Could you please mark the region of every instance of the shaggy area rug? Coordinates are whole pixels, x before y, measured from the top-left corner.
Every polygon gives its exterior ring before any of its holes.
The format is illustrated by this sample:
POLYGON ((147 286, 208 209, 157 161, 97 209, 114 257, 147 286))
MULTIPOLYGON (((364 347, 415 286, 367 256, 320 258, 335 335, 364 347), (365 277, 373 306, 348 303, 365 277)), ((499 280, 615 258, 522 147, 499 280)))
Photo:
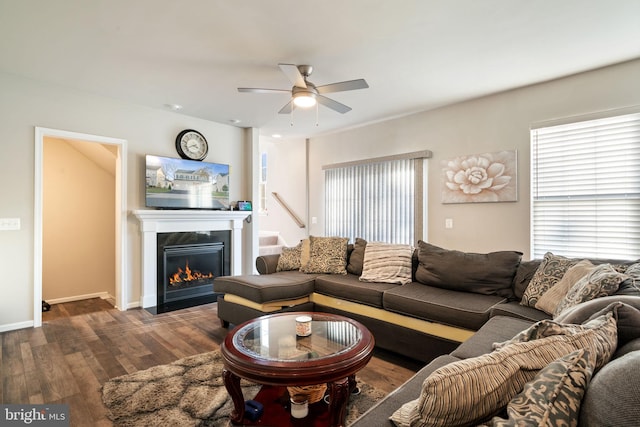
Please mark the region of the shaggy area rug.
MULTIPOLYGON (((223 361, 218 350, 181 359, 168 365, 161 365, 145 370, 111 379, 102 387, 102 400, 108 411, 109 417, 116 426, 200 426, 223 427, 232 426, 228 418, 233 409, 233 404, 224 386, 222 378, 223 361)), ((359 381, 360 395, 351 395, 348 408, 347 425, 354 420, 385 395, 379 391, 359 381)), ((245 399, 255 396, 260 387, 242 380, 245 399)))

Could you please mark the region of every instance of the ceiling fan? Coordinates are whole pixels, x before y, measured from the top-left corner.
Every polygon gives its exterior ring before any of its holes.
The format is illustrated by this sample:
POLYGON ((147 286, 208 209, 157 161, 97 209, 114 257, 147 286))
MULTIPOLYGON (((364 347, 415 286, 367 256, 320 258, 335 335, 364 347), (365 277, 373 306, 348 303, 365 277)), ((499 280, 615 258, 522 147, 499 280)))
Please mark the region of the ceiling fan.
POLYGON ((285 114, 291 113, 297 107, 305 108, 313 106, 319 103, 333 110, 343 114, 351 110, 351 108, 341 103, 322 95, 329 93, 360 89, 369 88, 368 84, 364 79, 360 79, 340 82, 319 86, 317 86, 306 79, 312 74, 313 68, 311 65, 277 64, 293 85, 292 90, 280 89, 248 88, 238 88, 238 92, 267 93, 291 93, 291 99, 278 113, 285 114))

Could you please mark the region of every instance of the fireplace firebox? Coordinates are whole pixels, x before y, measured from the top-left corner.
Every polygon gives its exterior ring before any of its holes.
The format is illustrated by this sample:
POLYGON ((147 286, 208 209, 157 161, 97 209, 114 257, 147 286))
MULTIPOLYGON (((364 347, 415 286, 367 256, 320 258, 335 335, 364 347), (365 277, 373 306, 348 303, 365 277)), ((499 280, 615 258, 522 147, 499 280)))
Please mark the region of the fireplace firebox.
POLYGON ((190 307, 216 301, 218 295, 215 291, 213 285, 213 278, 230 274, 230 254, 231 238, 230 231, 209 231, 205 232, 185 232, 157 233, 157 306, 151 310, 160 313, 190 307))

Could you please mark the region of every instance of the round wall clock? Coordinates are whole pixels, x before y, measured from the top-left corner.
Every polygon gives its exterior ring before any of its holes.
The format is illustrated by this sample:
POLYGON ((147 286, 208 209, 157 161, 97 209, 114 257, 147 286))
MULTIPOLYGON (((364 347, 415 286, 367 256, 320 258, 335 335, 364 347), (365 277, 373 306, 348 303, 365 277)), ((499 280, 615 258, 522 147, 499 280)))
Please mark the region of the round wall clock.
POLYGON ((208 150, 208 144, 206 138, 198 131, 190 129, 186 129, 179 133, 176 139, 176 148, 179 155, 184 159, 197 160, 201 161, 207 156, 208 150))

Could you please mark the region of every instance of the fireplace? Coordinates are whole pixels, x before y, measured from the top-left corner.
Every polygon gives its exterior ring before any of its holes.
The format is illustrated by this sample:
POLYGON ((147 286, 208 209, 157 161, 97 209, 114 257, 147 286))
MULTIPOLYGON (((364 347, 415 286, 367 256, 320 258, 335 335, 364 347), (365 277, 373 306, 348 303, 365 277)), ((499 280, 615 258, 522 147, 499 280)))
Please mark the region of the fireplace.
MULTIPOLYGON (((178 288, 170 289, 169 301, 164 300, 164 284, 159 287, 164 280, 164 269, 159 269, 159 245, 172 246, 180 252, 181 246, 196 245, 212 245, 206 248, 207 255, 196 255, 197 259, 202 256, 207 258, 224 255, 221 272, 217 272, 215 267, 209 270, 215 276, 219 274, 232 275, 250 274, 253 270, 250 259, 254 259, 253 248, 249 245, 243 245, 243 228, 248 234, 249 238, 253 232, 250 218, 251 212, 230 211, 162 210, 136 210, 131 213, 139 220, 142 239, 142 260, 140 298, 139 303, 130 306, 141 306, 153 313, 163 312, 186 307, 198 303, 198 299, 215 299, 215 293, 211 285, 188 287, 193 289, 186 291, 178 288), (199 293, 208 287, 212 295, 187 295, 194 298, 185 298, 185 293, 199 293), (223 255, 218 249, 220 242, 224 243, 223 255), (217 232, 223 232, 225 237, 220 237, 217 232), (213 240, 209 237, 218 235, 213 240), (161 297, 163 302, 158 306, 161 297)), ((189 261, 190 270, 197 269, 202 273, 210 267, 200 265, 200 260, 189 261)), ((168 255, 171 262, 179 263, 180 256, 170 250, 168 255)), ((162 251, 162 260, 166 255, 162 251)), ((185 270, 185 264, 181 268, 185 270)))
POLYGON ((213 287, 213 278, 230 274, 230 250, 231 242, 230 231, 209 231, 207 232, 183 232, 157 233, 157 286, 158 284, 156 312, 164 312, 216 301, 217 295, 213 287))

